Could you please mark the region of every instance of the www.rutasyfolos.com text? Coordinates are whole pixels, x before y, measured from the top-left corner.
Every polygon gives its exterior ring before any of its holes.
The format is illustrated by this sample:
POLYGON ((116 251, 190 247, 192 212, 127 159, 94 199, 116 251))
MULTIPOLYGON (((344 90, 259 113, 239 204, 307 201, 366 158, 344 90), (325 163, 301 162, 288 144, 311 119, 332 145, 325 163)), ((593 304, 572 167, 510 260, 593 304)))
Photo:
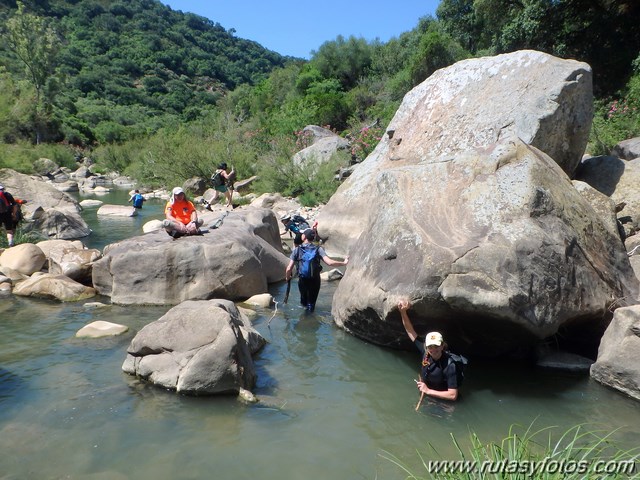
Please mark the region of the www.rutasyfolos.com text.
POLYGON ((600 474, 631 474, 635 472, 637 467, 634 459, 617 461, 607 460, 590 461, 586 460, 555 460, 551 458, 545 458, 538 461, 514 460, 487 461, 481 462, 460 460, 456 461, 430 461, 427 466, 429 473, 447 473, 451 474, 460 473, 481 473, 485 474, 500 473, 518 473, 532 475, 544 473, 551 474, 591 473, 600 474))

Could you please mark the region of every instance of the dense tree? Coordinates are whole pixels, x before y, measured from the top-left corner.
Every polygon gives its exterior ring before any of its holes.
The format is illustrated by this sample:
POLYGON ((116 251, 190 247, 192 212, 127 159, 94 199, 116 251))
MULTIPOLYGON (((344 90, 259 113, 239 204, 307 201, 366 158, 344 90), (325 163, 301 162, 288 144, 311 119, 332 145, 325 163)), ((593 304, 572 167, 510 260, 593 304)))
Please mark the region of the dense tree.
POLYGON ((482 48, 480 44, 482 41, 482 23, 474 7, 475 0, 442 0, 436 9, 436 14, 441 23, 443 31, 449 34, 459 42, 463 48, 471 52, 475 52, 482 48))
POLYGON ((46 121, 50 112, 50 105, 53 98, 44 94, 48 91, 52 93, 53 89, 45 90, 46 83, 52 76, 56 62, 56 55, 59 49, 60 42, 58 36, 45 19, 27 12, 22 2, 17 2, 17 11, 7 22, 7 44, 12 51, 25 67, 28 79, 35 89, 34 117, 34 124, 37 145, 41 142, 46 121))
POLYGON ((311 62, 324 78, 334 78, 338 80, 345 91, 355 86, 360 77, 366 74, 371 64, 374 47, 364 39, 351 36, 347 40, 343 36, 339 36, 333 41, 329 41, 322 44, 317 51, 312 52, 313 56, 311 62))
POLYGON ((273 68, 282 66, 290 59, 265 49, 255 42, 238 38, 218 24, 200 16, 177 12, 155 0, 135 0, 113 3, 96 0, 51 0, 44 2, 28 1, 30 13, 21 5, 19 10, 9 1, 7 5, 0 4, 0 21, 9 13, 15 20, 4 22, 14 41, 0 45, 0 58, 11 73, 18 75, 16 54, 25 61, 38 99, 35 104, 39 106, 31 127, 40 139, 44 128, 34 128, 45 120, 51 132, 50 138, 75 142, 84 138, 122 138, 104 134, 78 135, 78 125, 94 130, 98 125, 74 117, 72 105, 82 98, 89 101, 108 99, 116 105, 129 107, 132 118, 136 109, 142 107, 154 110, 156 114, 182 115, 185 119, 192 119, 219 99, 222 93, 245 83, 252 84, 265 79, 273 68), (64 101, 55 105, 54 99, 42 96, 56 85, 65 90, 64 101), (48 87, 46 81, 57 74, 65 83, 54 82, 48 87), (54 37, 52 27, 54 23, 62 38, 54 37), (12 51, 6 49, 10 44, 12 51))
POLYGON ((420 43, 411 60, 410 67, 410 76, 413 86, 422 82, 438 69, 448 66, 468 56, 464 50, 452 37, 447 34, 442 32, 438 24, 433 23, 422 36, 420 43))
POLYGON ((611 94, 623 86, 631 75, 631 63, 640 51, 640 31, 637 27, 637 20, 640 16, 640 2, 628 0, 443 0, 436 12, 444 30, 472 53, 501 53, 524 49, 535 49, 566 58, 573 58, 590 63, 594 71, 595 87, 598 93, 611 94))

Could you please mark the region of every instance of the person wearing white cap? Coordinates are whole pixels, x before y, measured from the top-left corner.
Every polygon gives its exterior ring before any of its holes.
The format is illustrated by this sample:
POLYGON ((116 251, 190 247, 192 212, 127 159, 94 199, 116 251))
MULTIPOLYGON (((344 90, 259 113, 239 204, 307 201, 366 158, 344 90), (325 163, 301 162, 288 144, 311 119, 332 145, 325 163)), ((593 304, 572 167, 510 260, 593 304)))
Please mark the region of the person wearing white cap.
POLYGON ((455 401, 458 397, 458 375, 456 362, 452 360, 441 333, 436 331, 427 333, 424 342, 420 340, 407 313, 411 305, 407 299, 399 301, 398 305, 403 325, 408 336, 420 351, 422 355, 422 364, 420 380, 416 383, 421 394, 440 399, 455 401))
POLYGON ((18 222, 18 204, 10 193, 5 191, 4 186, 0 185, 0 225, 4 225, 6 231, 8 247, 14 247, 14 235, 16 226, 18 222))
POLYGON ((165 215, 166 219, 163 222, 163 226, 168 234, 174 238, 186 235, 201 234, 199 227, 203 224, 203 220, 199 219, 195 207, 192 202, 187 199, 184 190, 180 187, 175 187, 170 198, 165 207, 165 215))

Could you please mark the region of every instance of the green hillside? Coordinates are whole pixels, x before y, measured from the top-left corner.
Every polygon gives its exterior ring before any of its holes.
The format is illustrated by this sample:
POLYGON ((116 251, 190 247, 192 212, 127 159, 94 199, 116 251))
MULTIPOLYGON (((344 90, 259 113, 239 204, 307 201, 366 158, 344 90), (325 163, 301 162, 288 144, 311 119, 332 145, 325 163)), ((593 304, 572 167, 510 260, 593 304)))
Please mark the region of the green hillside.
POLYGON ((173 11, 156 0, 29 0, 24 3, 0 0, 0 27, 4 41, 0 45, 0 166, 30 172, 36 159, 47 156, 63 166, 75 167, 75 159, 89 154, 101 169, 130 175, 146 186, 174 186, 193 176, 208 176, 219 160, 235 166, 240 178, 258 174, 257 192, 274 191, 298 197, 310 204, 327 200, 336 187, 335 170, 365 158, 375 146, 406 92, 438 70, 462 59, 530 49, 587 62, 593 68, 596 109, 589 153, 606 154, 617 142, 640 134, 640 3, 636 0, 441 0, 435 16, 416 19, 416 27, 385 43, 341 35, 318 46, 310 61, 283 57, 249 40, 239 39, 216 22, 196 15, 173 11), (293 164, 292 155, 308 144, 301 130, 308 124, 322 125, 351 140, 351 148, 317 171, 307 171, 293 164))
MULTIPOLYGON (((35 56, 34 63, 51 63, 43 68, 42 111, 39 119, 40 141, 63 141, 83 145, 124 141, 137 135, 151 133, 167 122, 192 120, 212 106, 225 92, 243 84, 253 84, 263 79, 276 67, 283 66, 288 59, 252 41, 238 38, 218 24, 197 15, 177 12, 155 0, 97 1, 73 1, 57 0, 24 2, 23 24, 7 23, 9 17, 17 11, 16 2, 1 0, 0 5, 0 23, 3 27, 3 37, 10 40, 0 46, 0 61, 10 76, 11 90, 22 97, 31 94, 16 79, 20 79, 26 68, 11 44, 31 40, 42 43, 46 41, 44 32, 51 32, 46 50, 47 59, 35 56), (38 34, 39 38, 20 38, 38 34), (32 17, 42 21, 34 23, 32 17)), ((16 139, 33 127, 24 116, 13 128, 5 126, 3 136, 16 139)))

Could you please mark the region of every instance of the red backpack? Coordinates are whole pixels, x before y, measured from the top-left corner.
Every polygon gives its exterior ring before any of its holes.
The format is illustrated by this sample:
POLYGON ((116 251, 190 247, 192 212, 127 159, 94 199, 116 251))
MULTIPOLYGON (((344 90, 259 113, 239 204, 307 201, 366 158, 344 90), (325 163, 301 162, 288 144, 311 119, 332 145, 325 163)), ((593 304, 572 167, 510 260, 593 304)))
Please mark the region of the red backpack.
POLYGON ((5 213, 9 210, 9 203, 6 198, 4 194, 4 192, 0 191, 0 214, 5 213))

